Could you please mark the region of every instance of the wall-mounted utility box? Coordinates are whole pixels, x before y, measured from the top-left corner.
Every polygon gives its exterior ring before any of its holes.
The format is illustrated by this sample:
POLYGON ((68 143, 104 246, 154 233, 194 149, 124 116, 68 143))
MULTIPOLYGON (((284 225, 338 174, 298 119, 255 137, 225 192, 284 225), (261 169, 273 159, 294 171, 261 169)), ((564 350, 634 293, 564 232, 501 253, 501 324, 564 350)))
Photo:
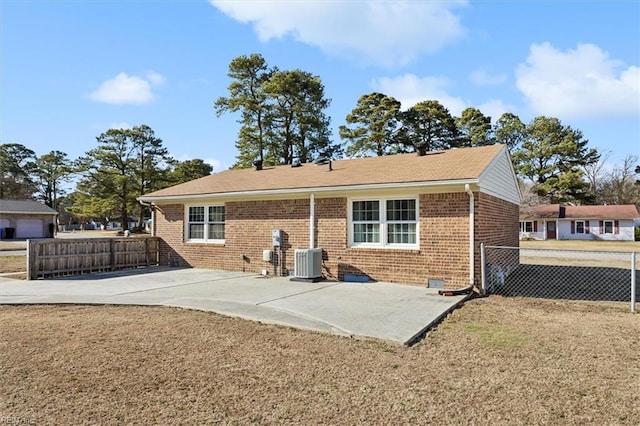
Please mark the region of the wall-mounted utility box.
POLYGON ((272 261, 273 257, 273 251, 271 250, 263 250, 263 261, 270 262, 272 261))

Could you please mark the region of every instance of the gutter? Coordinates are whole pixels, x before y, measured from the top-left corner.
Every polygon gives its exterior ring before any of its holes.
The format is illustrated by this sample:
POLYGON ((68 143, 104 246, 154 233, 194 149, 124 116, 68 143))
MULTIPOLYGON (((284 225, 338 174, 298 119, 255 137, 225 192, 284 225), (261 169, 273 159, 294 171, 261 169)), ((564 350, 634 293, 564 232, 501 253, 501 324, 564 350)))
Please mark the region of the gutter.
POLYGON ((474 286, 474 270, 475 266, 474 251, 474 240, 475 236, 474 227, 474 195, 470 188, 470 184, 465 184, 465 190, 469 196, 469 255, 470 259, 469 270, 469 282, 470 286, 474 286))

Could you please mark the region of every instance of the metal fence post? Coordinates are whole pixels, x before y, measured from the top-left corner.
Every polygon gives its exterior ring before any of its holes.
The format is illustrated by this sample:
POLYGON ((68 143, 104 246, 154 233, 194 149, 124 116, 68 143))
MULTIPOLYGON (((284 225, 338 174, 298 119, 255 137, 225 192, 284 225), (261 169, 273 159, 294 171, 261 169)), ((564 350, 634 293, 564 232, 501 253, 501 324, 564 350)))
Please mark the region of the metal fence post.
POLYGON ((631 253, 631 312, 635 312, 636 308, 636 253, 635 251, 631 253))
POLYGON ((484 243, 480 243, 481 267, 481 292, 483 296, 487 296, 486 281, 485 260, 485 247, 484 243))

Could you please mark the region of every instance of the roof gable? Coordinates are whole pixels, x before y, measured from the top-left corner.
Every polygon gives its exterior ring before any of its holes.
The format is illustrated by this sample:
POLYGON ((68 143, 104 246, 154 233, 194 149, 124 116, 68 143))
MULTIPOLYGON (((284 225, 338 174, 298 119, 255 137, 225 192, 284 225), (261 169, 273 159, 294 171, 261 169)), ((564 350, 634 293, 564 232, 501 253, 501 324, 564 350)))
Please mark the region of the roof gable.
POLYGON ((307 190, 311 191, 321 188, 332 188, 420 183, 477 181, 494 159, 506 150, 505 145, 494 145, 482 147, 455 149, 429 153, 423 157, 412 154, 405 154, 376 157, 336 160, 329 164, 315 165, 307 162, 299 167, 286 166, 265 167, 261 170, 249 169, 236 169, 224 171, 192 181, 157 191, 140 198, 145 201, 177 197, 237 193, 248 193, 266 191, 307 190))

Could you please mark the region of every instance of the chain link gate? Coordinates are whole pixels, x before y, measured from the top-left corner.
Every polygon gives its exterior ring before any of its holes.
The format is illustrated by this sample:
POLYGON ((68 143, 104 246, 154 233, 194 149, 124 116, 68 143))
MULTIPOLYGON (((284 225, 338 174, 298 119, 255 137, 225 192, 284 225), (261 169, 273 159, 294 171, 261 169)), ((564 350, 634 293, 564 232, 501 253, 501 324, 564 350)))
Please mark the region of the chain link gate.
POLYGON ((484 294, 493 294, 516 297, 531 297, 553 299, 629 302, 633 313, 640 297, 636 287, 639 269, 637 253, 633 252, 620 252, 521 248, 517 247, 485 246, 481 244, 482 272, 482 290, 484 294))

